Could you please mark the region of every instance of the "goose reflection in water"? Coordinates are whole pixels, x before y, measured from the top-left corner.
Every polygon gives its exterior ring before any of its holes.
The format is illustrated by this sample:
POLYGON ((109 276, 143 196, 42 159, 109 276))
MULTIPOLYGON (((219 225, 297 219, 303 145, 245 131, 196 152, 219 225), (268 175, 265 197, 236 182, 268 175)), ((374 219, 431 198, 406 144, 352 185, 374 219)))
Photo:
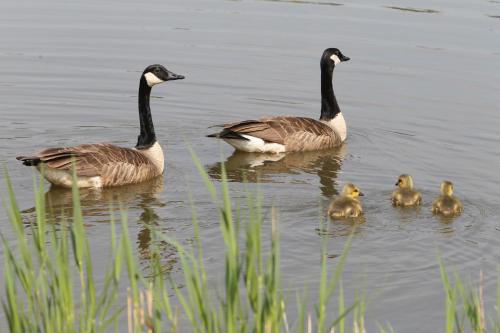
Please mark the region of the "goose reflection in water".
MULTIPOLYGON (((138 218, 140 229, 137 236, 138 252, 141 260, 145 265, 151 257, 150 249, 152 238, 150 227, 154 227, 164 224, 154 209, 166 206, 159 198, 164 186, 163 175, 148 181, 131 185, 99 189, 79 188, 81 209, 85 223, 110 223, 113 217, 123 209, 132 212, 142 211, 138 218)), ((72 190, 55 186, 51 187, 45 194, 45 207, 48 220, 55 223, 71 220, 73 213, 72 190)), ((169 271, 175 262, 175 249, 166 243, 159 244, 162 256, 163 271, 169 271)), ((22 211, 25 217, 31 219, 36 212, 35 207, 22 211)), ((120 217, 114 219, 120 222, 120 217)))
MULTIPOLYGON (((228 179, 232 182, 268 183, 277 182, 272 176, 283 174, 298 174, 302 173, 315 174, 319 177, 320 187, 323 196, 329 198, 338 193, 336 179, 347 151, 345 144, 335 149, 304 152, 296 152, 276 154, 248 153, 236 151, 224 162, 228 179)), ((221 161, 212 165, 207 166, 207 173, 214 179, 221 180, 221 161)))

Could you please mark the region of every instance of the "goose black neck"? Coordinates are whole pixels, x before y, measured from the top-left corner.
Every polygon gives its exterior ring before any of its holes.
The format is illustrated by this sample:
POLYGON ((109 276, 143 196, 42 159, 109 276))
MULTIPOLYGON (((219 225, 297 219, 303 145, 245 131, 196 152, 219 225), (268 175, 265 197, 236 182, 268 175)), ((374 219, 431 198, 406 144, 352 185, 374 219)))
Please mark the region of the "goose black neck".
POLYGON ((139 149, 145 149, 150 147, 156 142, 156 138, 150 108, 150 99, 151 87, 147 84, 146 79, 142 75, 140 82, 138 97, 138 102, 140 125, 140 134, 138 137, 136 148, 139 149))
POLYGON ((340 113, 340 109, 333 91, 333 82, 332 84, 334 66, 328 64, 322 63, 321 66, 321 94, 322 98, 321 105, 321 120, 329 120, 333 119, 336 115, 340 113))

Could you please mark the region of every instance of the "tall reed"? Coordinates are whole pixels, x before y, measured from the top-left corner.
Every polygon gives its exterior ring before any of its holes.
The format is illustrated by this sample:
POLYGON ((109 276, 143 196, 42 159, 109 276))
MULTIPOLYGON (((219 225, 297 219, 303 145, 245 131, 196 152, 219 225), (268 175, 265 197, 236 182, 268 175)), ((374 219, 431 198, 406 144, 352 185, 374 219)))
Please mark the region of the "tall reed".
MULTIPOLYGON (((192 248, 183 246, 176 240, 153 229, 150 249, 151 271, 148 275, 140 268, 136 251, 130 241, 127 212, 122 210, 120 223, 110 220, 109 262, 104 272, 94 273, 93 257, 97 256, 91 250, 81 210, 78 189, 73 187, 73 216, 57 224, 47 220, 43 181, 34 184, 36 218, 26 222, 19 209, 9 177, 5 171, 7 198, 4 202, 13 234, 9 239, 2 235, 4 290, 2 305, 9 332, 122 332, 127 329, 129 333, 148 332, 253 332, 257 333, 280 332, 366 332, 364 317, 366 303, 363 297, 347 307, 341 277, 351 238, 347 240, 344 250, 331 274, 324 244, 321 248, 320 272, 317 301, 313 308, 309 308, 306 290, 296 295, 297 304, 287 303, 281 287, 279 226, 276 209, 272 208, 269 221, 265 219, 260 196, 248 193, 246 201, 247 210, 245 214, 231 202, 226 172, 222 166, 222 179, 219 190, 208 176, 194 152, 193 159, 219 212, 220 228, 225 250, 224 260, 225 278, 223 282, 214 284, 207 276, 201 239, 194 204, 192 217, 195 243, 192 248), (162 271, 160 242, 167 242, 175 246, 182 270, 180 280, 174 281, 162 271), (262 229, 268 223, 272 231, 269 239, 262 237, 262 229), (293 319, 286 312, 294 306, 297 314, 293 319), (331 298, 336 298, 336 312, 331 309, 331 298), (263 244, 267 241, 271 242, 267 252, 263 244)), ((445 294, 445 311, 444 332, 500 333, 500 309, 497 305, 496 318, 486 317, 481 272, 477 288, 468 287, 457 274, 450 275, 441 261, 440 268, 445 294)), ((388 323, 386 327, 379 326, 379 332, 395 332, 388 323)), ((497 292, 497 303, 500 304, 500 281, 497 292)))
POLYGON ((290 324, 287 309, 295 306, 286 303, 281 286, 279 232, 276 209, 272 208, 270 221, 265 220, 260 197, 249 193, 247 197, 247 214, 243 214, 231 201, 224 165, 219 191, 193 152, 193 160, 201 175, 220 214, 220 227, 225 249, 224 263, 225 277, 223 283, 210 284, 207 276, 196 213, 193 207, 193 219, 195 247, 187 248, 174 239, 152 229, 153 239, 150 250, 152 272, 148 276, 140 268, 136 252, 130 241, 127 212, 122 211, 119 233, 115 221, 110 222, 110 260, 104 272, 94 273, 93 256, 85 228, 77 187, 73 188, 73 216, 57 224, 46 219, 43 181, 34 184, 36 219, 26 222, 20 212, 7 171, 5 175, 8 197, 6 206, 14 238, 8 240, 3 235, 5 295, 1 302, 10 332, 92 332, 123 331, 123 319, 129 332, 248 332, 264 333, 271 332, 333 332, 336 326, 344 333, 347 316, 359 303, 345 307, 344 296, 339 286, 348 246, 345 249, 334 272, 330 276, 326 258, 326 251, 322 250, 319 300, 313 312, 307 307, 306 294, 298 295, 297 316, 290 324), (161 241, 170 243, 176 248, 182 271, 181 281, 173 281, 162 273, 161 251, 158 245, 161 241), (328 307, 328 303, 337 290, 339 312, 335 317, 328 307), (265 223, 271 224, 271 239, 262 239, 262 228, 265 223), (269 251, 264 251, 264 241, 270 241, 269 251), (213 290, 221 287, 220 297, 213 290), (181 319, 186 323, 179 327, 181 319))
POLYGON ((440 262, 440 271, 446 297, 445 302, 445 333, 451 333, 456 332, 460 333, 465 332, 483 333, 488 332, 500 332, 500 279, 497 283, 496 306, 496 318, 487 318, 484 302, 483 281, 483 274, 480 270, 479 277, 476 287, 470 287, 471 284, 464 284, 460 276, 456 273, 451 276, 446 270, 443 262, 440 262), (489 321, 490 328, 486 327, 489 321))

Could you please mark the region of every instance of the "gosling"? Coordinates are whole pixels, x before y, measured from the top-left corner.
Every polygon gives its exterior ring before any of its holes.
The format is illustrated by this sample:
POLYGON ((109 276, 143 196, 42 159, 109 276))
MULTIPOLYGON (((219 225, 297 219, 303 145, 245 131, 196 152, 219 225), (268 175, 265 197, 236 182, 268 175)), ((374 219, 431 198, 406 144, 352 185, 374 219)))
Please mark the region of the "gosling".
POLYGON ((358 187, 352 184, 346 184, 343 189, 342 195, 332 201, 328 210, 330 217, 335 219, 350 218, 354 218, 358 217, 363 214, 363 211, 361 203, 358 198, 359 196, 363 196, 363 194, 358 187))
POLYGON ((391 201, 394 206, 400 206, 404 207, 415 206, 420 205, 422 201, 422 197, 420 192, 416 191, 413 187, 413 180, 411 176, 406 174, 402 174, 404 175, 400 175, 396 184, 397 188, 392 194, 391 201))
POLYGON ((451 217, 459 215, 463 210, 463 206, 459 199, 453 195, 453 190, 454 190, 452 182, 448 181, 443 181, 441 184, 441 195, 434 201, 432 205, 432 209, 433 213, 441 215, 445 217, 451 217))

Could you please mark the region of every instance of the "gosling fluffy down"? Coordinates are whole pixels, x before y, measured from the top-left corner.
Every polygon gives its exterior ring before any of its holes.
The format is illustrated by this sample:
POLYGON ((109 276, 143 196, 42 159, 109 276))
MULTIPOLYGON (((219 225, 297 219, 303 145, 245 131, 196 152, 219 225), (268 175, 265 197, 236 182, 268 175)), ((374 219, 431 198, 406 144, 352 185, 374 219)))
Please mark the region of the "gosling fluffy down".
POLYGON ((391 199, 393 206, 400 206, 404 207, 415 206, 420 205, 422 201, 422 197, 420 192, 416 191, 413 187, 413 180, 411 176, 406 174, 403 174, 399 176, 398 180, 395 185, 397 186, 396 190, 392 194, 391 199))
POLYGON ((351 218, 358 217, 363 214, 363 211, 361 203, 358 198, 359 196, 363 196, 363 194, 358 187, 353 184, 346 184, 343 189, 342 195, 332 201, 328 210, 330 217, 334 219, 351 218))
POLYGON ((453 195, 454 188, 452 182, 448 181, 443 181, 441 184, 441 195, 434 201, 432 205, 432 209, 433 213, 441 215, 445 217, 451 217, 459 215, 463 210, 463 206, 459 199, 453 195))

